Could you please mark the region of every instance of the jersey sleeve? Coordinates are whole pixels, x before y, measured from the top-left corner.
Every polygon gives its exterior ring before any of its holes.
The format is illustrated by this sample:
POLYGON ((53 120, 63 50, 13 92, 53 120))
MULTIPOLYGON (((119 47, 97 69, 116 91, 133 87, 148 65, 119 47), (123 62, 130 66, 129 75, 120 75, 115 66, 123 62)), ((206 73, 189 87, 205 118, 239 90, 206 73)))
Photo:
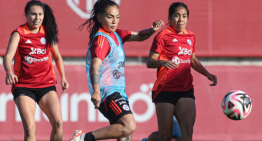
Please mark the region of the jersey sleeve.
POLYGON ((150 50, 151 51, 158 52, 156 53, 160 54, 163 48, 164 44, 163 36, 162 32, 161 32, 157 34, 154 39, 150 50))
POLYGON ((121 38, 123 43, 124 44, 131 36, 131 31, 129 31, 121 29, 117 29, 116 31, 121 38))
POLYGON ((13 33, 17 32, 19 34, 20 38, 19 43, 22 43, 22 38, 21 40, 22 37, 20 36, 24 34, 24 30, 20 27, 19 27, 11 32, 11 37, 13 33))
POLYGON ((101 35, 99 35, 95 37, 93 41, 92 45, 90 49, 90 52, 92 56, 92 58, 97 58, 95 57, 102 59, 100 60, 104 60, 106 57, 110 52, 111 47, 110 46, 108 40, 107 42, 107 38, 101 35))

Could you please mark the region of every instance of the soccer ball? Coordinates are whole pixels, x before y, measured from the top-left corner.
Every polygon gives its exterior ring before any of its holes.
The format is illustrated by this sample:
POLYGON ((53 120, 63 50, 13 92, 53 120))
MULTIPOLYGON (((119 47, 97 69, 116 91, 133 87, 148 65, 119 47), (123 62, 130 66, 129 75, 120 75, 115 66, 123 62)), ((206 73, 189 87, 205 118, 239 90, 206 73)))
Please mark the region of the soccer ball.
POLYGON ((241 120, 245 118, 250 114, 252 107, 251 99, 250 98, 245 92, 238 90, 234 90, 226 94, 222 101, 222 109, 225 115, 229 118, 233 120, 241 120))

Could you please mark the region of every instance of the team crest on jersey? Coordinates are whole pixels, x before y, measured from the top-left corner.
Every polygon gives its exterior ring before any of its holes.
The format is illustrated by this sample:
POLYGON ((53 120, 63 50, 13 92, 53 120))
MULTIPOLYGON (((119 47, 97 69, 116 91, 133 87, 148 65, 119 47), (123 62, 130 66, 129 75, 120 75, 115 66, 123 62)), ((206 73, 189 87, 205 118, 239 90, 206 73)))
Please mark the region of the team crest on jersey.
POLYGON ((46 39, 44 37, 40 39, 40 41, 42 44, 46 44, 46 39))
POLYGON ((192 41, 189 39, 187 39, 187 43, 190 45, 192 45, 192 41))
POLYGON ((122 109, 126 111, 130 111, 130 109, 128 105, 126 104, 125 103, 122 107, 122 109))

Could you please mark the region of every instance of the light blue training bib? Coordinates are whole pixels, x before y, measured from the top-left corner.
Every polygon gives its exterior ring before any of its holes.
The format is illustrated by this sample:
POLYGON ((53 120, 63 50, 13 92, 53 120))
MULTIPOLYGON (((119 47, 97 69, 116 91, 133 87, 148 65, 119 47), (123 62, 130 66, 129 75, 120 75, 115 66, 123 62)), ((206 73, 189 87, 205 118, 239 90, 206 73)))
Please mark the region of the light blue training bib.
MULTIPOLYGON (((125 86, 126 88, 125 79, 124 69, 125 67, 125 54, 124 52, 122 40, 116 32, 113 32, 117 38, 119 45, 118 47, 115 42, 110 36, 106 34, 101 32, 97 32, 93 39, 97 36, 101 35, 106 37, 109 43, 111 48, 110 52, 102 62, 102 63, 99 69, 99 83, 101 94, 101 103, 102 103, 104 99, 115 92, 119 92, 124 99, 125 97, 125 100, 128 100, 127 96, 125 92, 125 86)), ((90 94, 93 95, 94 91, 92 85, 91 86, 90 71, 90 66, 92 58, 90 51, 91 45, 92 47, 92 41, 89 46, 88 51, 86 57, 86 70, 88 82, 89 90, 90 94)))

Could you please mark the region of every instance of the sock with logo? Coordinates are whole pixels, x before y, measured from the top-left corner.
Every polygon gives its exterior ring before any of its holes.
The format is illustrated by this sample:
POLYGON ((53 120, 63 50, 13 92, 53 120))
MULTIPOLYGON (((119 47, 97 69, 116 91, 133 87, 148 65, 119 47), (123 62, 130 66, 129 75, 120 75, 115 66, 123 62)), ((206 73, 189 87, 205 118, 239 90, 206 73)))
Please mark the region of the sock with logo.
POLYGON ((87 133, 86 134, 84 140, 85 141, 96 141, 96 140, 93 134, 91 133, 93 132, 89 132, 87 133))

